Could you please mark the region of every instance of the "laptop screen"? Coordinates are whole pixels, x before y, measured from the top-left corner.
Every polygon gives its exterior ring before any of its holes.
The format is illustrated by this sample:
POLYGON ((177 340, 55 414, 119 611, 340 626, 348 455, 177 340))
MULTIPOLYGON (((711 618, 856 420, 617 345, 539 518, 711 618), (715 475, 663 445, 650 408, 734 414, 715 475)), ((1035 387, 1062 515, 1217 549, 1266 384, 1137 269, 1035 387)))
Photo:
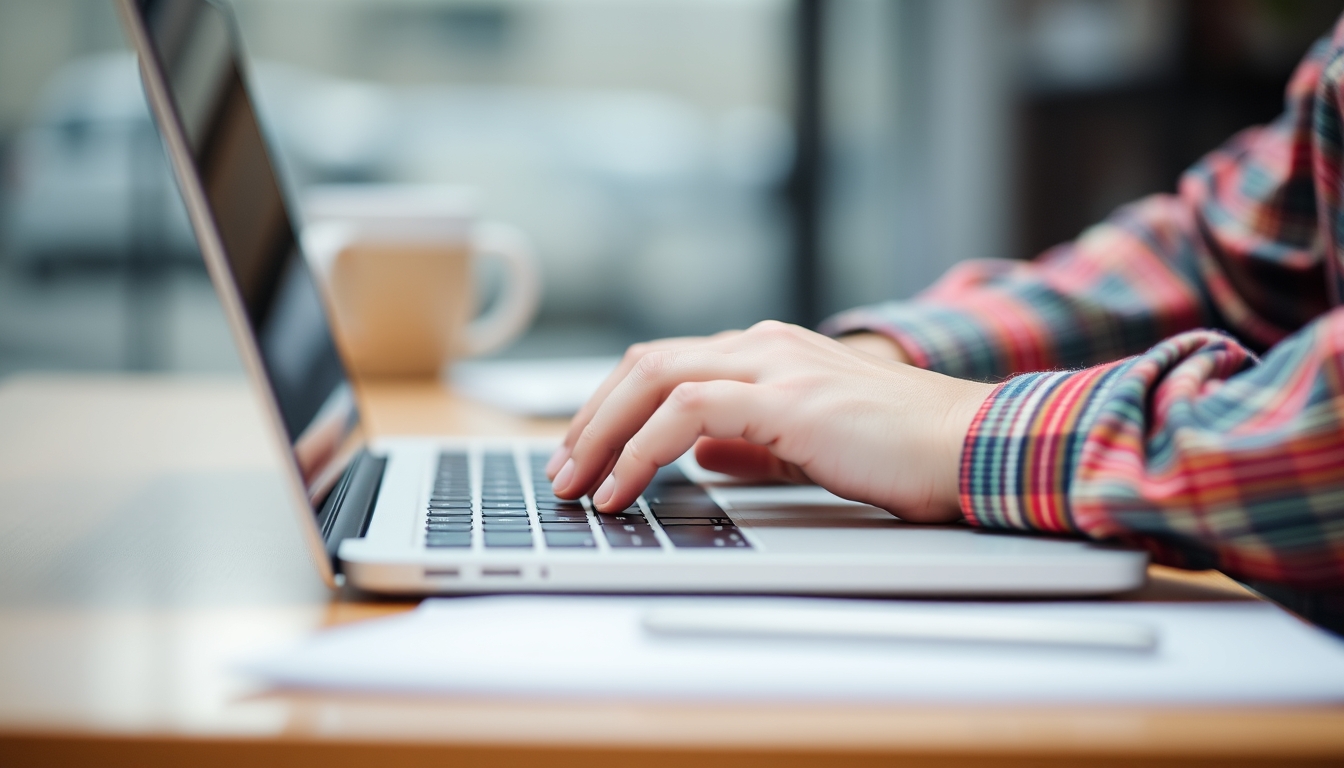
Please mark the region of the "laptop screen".
POLYGON ((302 254, 239 64, 238 48, 230 18, 219 8, 204 0, 135 0, 159 68, 166 82, 177 123, 188 145, 194 170, 222 245, 232 283, 237 292, 311 502, 317 507, 340 473, 358 424, 358 412, 314 279, 302 254))

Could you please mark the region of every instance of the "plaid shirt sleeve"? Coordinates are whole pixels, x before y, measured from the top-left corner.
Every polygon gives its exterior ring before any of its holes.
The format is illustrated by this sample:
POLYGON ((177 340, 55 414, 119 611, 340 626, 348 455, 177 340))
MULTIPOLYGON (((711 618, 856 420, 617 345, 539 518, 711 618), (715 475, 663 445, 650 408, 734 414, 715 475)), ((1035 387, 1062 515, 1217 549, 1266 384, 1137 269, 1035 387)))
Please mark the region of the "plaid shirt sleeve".
POLYGON ((961 471, 961 506, 971 524, 1123 540, 1146 546, 1159 561, 1309 588, 1344 586, 1344 307, 1343 252, 1336 240, 1344 225, 1342 208, 1344 22, 1312 49, 1289 83, 1284 114, 1272 124, 1242 132, 1184 174, 1177 194, 1148 197, 1031 263, 982 261, 963 264, 914 301, 861 308, 835 317, 822 327, 830 333, 875 330, 895 339, 917 364, 956 376, 991 380, 1034 370, 1001 383, 978 413, 964 444, 961 471))
POLYGON ((980 409, 963 446, 960 502, 969 522, 982 526, 1080 534, 1144 545, 1161 562, 1193 568, 1216 568, 1233 575, 1311 588, 1344 585, 1344 308, 1332 311, 1278 345, 1261 361, 1236 341, 1214 330, 1180 334, 1133 358, 1078 371, 1023 374, 1000 385, 980 409))
POLYGON ((1060 245, 1032 261, 980 260, 964 261, 914 300, 857 308, 830 318, 820 330, 831 335, 874 330, 896 340, 918 366, 960 377, 987 380, 1022 372, 1101 364, 1143 351, 1176 333, 1203 327, 1224 329, 1254 351, 1266 350, 1330 308, 1314 186, 1322 128, 1314 119, 1325 105, 1322 84, 1339 81, 1339 72, 1324 72, 1340 52, 1344 23, 1331 38, 1320 41, 1298 68, 1288 86, 1285 112, 1274 123, 1240 133, 1183 174, 1177 195, 1155 195, 1123 208, 1070 243, 1060 245))

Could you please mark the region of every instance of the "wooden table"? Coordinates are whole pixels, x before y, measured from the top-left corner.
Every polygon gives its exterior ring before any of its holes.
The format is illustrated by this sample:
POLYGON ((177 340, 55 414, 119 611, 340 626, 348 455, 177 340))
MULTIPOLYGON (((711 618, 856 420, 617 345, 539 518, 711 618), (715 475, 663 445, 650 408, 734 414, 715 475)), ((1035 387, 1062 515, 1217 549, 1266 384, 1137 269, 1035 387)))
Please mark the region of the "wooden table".
MULTIPOLYGON (((233 379, 102 376, 24 376, 0 382, 0 765, 381 765, 511 766, 516 765, 973 765, 1321 765, 1344 765, 1344 707, 1221 709, 738 705, 305 695, 266 691, 233 670, 237 659, 328 625, 407 610, 413 603, 327 592, 310 568, 255 406, 243 382, 233 379)), ((524 420, 461 401, 431 383, 364 388, 366 416, 376 432, 553 433, 558 424, 524 420)), ((1222 575, 1153 568, 1149 586, 1125 598, 1151 600, 1254 600, 1222 575)))

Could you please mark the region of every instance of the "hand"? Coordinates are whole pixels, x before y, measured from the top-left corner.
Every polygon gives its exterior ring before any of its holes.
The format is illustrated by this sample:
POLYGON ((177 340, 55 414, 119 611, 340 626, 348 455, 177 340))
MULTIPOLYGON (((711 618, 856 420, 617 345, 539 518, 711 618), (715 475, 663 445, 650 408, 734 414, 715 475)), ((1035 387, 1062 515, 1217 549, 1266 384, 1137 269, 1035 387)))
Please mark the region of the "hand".
POLYGON ((840 496, 881 506, 911 521, 949 521, 959 518, 958 481, 961 446, 973 416, 994 386, 955 379, 875 357, 799 327, 767 321, 742 332, 730 332, 703 339, 673 339, 633 346, 615 371, 575 417, 563 443, 547 467, 557 495, 572 499, 590 492, 599 511, 617 511, 630 505, 661 466, 672 462, 702 437, 715 438, 696 451, 703 464, 730 463, 778 477, 815 482, 840 496))
POLYGON ((884 359, 907 364, 911 364, 911 360, 903 348, 895 341, 889 337, 878 333, 870 332, 861 332, 840 336, 837 340, 850 347, 884 359))

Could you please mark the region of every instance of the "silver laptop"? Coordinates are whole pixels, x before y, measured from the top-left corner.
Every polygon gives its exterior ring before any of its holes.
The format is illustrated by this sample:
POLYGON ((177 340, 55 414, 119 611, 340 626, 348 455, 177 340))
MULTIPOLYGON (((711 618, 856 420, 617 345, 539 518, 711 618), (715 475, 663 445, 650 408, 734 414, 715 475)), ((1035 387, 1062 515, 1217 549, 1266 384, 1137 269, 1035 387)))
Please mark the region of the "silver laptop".
POLYGON ((1041 595, 1102 594, 1135 588, 1145 579, 1146 557, 1142 552, 1078 541, 983 532, 964 526, 906 525, 883 510, 842 500, 814 487, 746 487, 714 483, 688 459, 664 469, 635 505, 615 516, 596 514, 587 502, 555 498, 541 469, 554 444, 506 440, 383 438, 366 442, 352 390, 333 341, 323 304, 303 255, 246 85, 235 27, 227 10, 207 0, 118 0, 141 64, 146 90, 204 256, 249 373, 284 452, 290 488, 318 566, 327 582, 387 593, 473 593, 527 591, 1041 595))

